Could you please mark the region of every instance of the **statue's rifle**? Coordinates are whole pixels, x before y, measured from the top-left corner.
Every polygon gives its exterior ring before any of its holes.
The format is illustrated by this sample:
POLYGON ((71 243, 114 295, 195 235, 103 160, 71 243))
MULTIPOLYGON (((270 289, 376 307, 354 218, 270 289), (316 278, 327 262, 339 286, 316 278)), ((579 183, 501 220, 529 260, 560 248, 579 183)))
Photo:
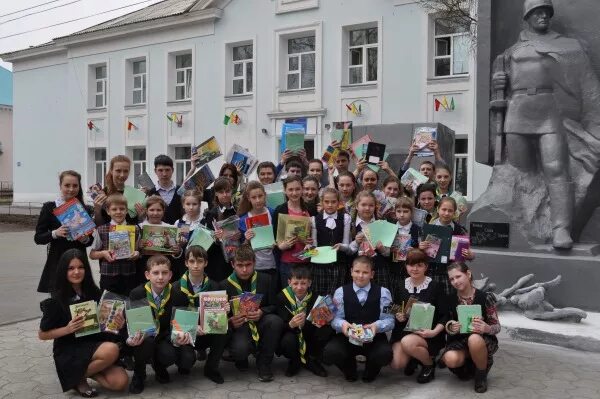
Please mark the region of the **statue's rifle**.
MULTIPOLYGON (((505 89, 493 89, 492 92, 490 104, 491 114, 491 128, 495 137, 494 160, 494 166, 503 163, 503 153, 505 146, 504 121, 507 104, 505 96, 505 89)), ((505 72, 505 65, 504 54, 500 54, 495 60, 493 64, 492 76, 498 72, 505 72)))

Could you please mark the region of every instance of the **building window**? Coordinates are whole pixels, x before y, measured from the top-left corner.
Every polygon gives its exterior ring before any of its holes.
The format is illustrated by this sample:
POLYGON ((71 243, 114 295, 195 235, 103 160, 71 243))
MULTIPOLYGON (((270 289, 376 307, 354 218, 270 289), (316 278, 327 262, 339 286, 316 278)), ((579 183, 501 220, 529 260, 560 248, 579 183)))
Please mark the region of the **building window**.
POLYGON ((139 177, 146 169, 146 148, 133 148, 132 151, 133 173, 134 175, 134 187, 139 187, 139 177))
POLYGON ((107 67, 108 66, 104 65, 94 67, 95 79, 95 108, 105 108, 107 105, 107 67))
POLYGON ((191 146, 178 146, 174 148, 175 181, 177 185, 181 185, 185 177, 192 167, 191 162, 191 146))
POLYGON ((232 48, 232 61, 233 65, 232 86, 232 94, 236 95, 243 94, 249 94, 253 92, 253 44, 248 45, 236 46, 232 48))
POLYGON ((444 19, 435 19, 434 49, 434 76, 437 77, 461 75, 468 74, 470 39, 468 32, 468 27, 461 26, 444 19))
POLYGON ((378 31, 377 27, 370 27, 372 28, 352 30, 348 32, 349 36, 348 69, 348 84, 358 84, 377 81, 378 47, 378 31))
POLYGON ((146 104, 147 86, 147 81, 146 60, 140 60, 138 61, 133 61, 132 64, 132 104, 146 104))
POLYGON ((99 183, 103 188, 105 184, 104 180, 107 172, 107 156, 105 148, 98 148, 94 150, 94 178, 95 182, 99 183))
POLYGON ((190 52, 187 54, 175 55, 175 75, 176 79, 175 84, 175 100, 186 100, 191 99, 192 77, 192 56, 190 52))
POLYGON ((287 72, 287 90, 295 90, 313 88, 315 87, 315 35, 305 37, 288 39, 287 72))
POLYGON ((455 163, 453 180, 454 182, 454 190, 459 192, 466 196, 467 194, 467 184, 468 162, 468 139, 464 138, 465 139, 455 139, 455 163))

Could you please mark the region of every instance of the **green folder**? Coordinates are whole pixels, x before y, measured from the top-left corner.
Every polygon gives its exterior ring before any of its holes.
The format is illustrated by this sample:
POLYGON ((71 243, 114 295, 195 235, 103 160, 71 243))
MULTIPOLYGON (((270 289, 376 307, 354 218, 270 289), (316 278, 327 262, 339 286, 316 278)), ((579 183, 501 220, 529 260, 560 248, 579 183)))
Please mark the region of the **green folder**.
POLYGON ((461 324, 460 333, 472 333, 472 321, 473 317, 477 316, 482 317, 482 311, 481 306, 477 304, 478 305, 458 305, 457 308, 458 318, 458 322, 461 324))
POLYGON ((311 262, 317 264, 328 264, 333 263, 337 261, 337 251, 330 246, 323 246, 315 248, 318 254, 311 257, 311 262))
POLYGON ((273 229, 273 225, 267 225, 265 226, 255 227, 251 229, 254 233, 254 237, 250 240, 253 250, 258 250, 267 248, 271 248, 275 243, 273 229))
POLYGON ((408 324, 404 330, 408 331, 429 330, 432 329, 433 319, 435 310, 435 306, 427 303, 416 303, 412 305, 410 314, 408 324))
POLYGON ((279 205, 283 204, 285 202, 285 198, 283 186, 283 182, 276 182, 271 184, 264 186, 267 197, 267 206, 274 209, 279 205))
POLYGON ((135 206, 136 203, 145 204, 146 197, 145 193, 133 187, 129 186, 124 186, 124 195, 127 200, 128 213, 130 217, 134 217, 137 213, 135 206))
POLYGON ((303 149, 304 149, 304 142, 305 136, 304 134, 296 133, 287 133, 286 136, 286 149, 290 150, 292 152, 298 152, 303 149))
POLYGON ((127 326, 129 337, 134 336, 139 331, 143 332, 145 335, 152 336, 156 334, 156 327, 154 318, 150 306, 143 306, 141 307, 126 309, 125 313, 127 321, 127 326))
POLYGON ((215 241, 212 232, 202 227, 197 227, 193 232, 187 245, 188 246, 200 246, 206 250, 210 248, 215 241))
POLYGON ((377 220, 367 225, 368 229, 368 236, 369 240, 374 248, 380 241, 384 247, 391 247, 397 232, 397 225, 388 222, 384 220, 377 220))
POLYGON ((195 342, 196 337, 197 333, 197 328, 199 321, 199 314, 198 310, 191 310, 178 308, 174 309, 174 313, 173 317, 171 321, 171 341, 175 342, 178 332, 189 333, 191 336, 192 342, 195 342))

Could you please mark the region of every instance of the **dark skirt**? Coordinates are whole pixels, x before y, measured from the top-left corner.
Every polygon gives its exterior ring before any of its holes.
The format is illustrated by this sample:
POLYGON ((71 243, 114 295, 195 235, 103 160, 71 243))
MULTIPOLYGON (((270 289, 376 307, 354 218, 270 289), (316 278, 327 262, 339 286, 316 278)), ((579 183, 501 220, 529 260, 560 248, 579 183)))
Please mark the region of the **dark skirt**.
POLYGON ((54 348, 54 360, 57 373, 63 392, 69 391, 71 389, 75 389, 84 377, 93 355, 102 343, 86 337, 81 337, 70 343, 70 345, 63 345, 54 348))
MULTIPOLYGON (((466 351, 468 354, 468 339, 470 335, 466 334, 462 334, 458 336, 449 336, 446 346, 441 352, 440 356, 443 356, 446 352, 451 351, 466 351)), ((498 341, 497 337, 493 335, 484 334, 480 336, 482 336, 485 342, 488 354, 487 369, 489 371, 493 364, 493 355, 497 352, 498 348, 498 341)))
POLYGON ((374 274, 373 282, 381 287, 390 289, 391 284, 390 271, 390 265, 386 258, 378 254, 373 259, 375 267, 375 276, 374 274))
MULTIPOLYGON (((426 338, 425 340, 427 344, 429 355, 432 357, 434 357, 443 349, 446 342, 445 339, 445 333, 442 331, 436 336, 432 338, 426 338)), ((395 327, 392 333, 390 343, 393 344, 400 341, 404 337, 413 333, 410 331, 404 331, 403 329, 395 327)))
POLYGON ((447 270, 447 264, 435 263, 429 263, 429 270, 428 274, 434 282, 438 284, 445 296, 448 296, 452 293, 454 293, 454 289, 450 284, 448 275, 447 270))
POLYGON ((312 264, 312 281, 311 290, 313 294, 322 296, 329 295, 333 296, 336 289, 344 285, 346 273, 346 268, 345 264, 335 263, 330 264, 312 264))

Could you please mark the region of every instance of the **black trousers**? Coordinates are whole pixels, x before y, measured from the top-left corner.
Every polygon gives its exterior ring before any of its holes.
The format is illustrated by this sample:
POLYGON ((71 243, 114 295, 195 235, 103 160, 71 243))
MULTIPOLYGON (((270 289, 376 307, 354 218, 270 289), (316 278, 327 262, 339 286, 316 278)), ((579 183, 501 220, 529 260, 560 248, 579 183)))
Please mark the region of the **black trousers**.
POLYGON ((335 365, 341 369, 356 369, 356 364, 355 355, 364 355, 366 358, 366 370, 372 372, 377 372, 383 367, 387 365, 391 362, 393 355, 391 347, 385 334, 381 333, 375 335, 373 342, 359 346, 350 343, 347 337, 340 333, 335 335, 326 345, 323 352, 323 362, 327 365, 335 365))
POLYGON ((197 336, 194 347, 187 345, 177 348, 175 348, 178 356, 179 363, 176 364, 183 369, 191 369, 196 360, 196 351, 210 348, 210 352, 205 363, 205 369, 209 370, 218 371, 219 365, 227 340, 227 335, 223 334, 210 334, 212 335, 197 336))
POLYGON ((119 275, 115 276, 101 275, 100 278, 100 286, 101 290, 106 290, 119 295, 128 297, 132 289, 136 288, 139 284, 136 275, 132 274, 133 275, 119 275))
POLYGON ((256 351, 257 363, 261 364, 270 365, 272 361, 283 330, 283 322, 280 317, 274 314, 266 314, 257 322, 257 326, 259 334, 258 348, 257 349, 251 335, 248 323, 245 323, 237 329, 230 330, 229 339, 229 345, 230 353, 235 361, 242 361, 247 359, 250 354, 256 351))
POLYGON ((196 358, 193 350, 191 355, 181 347, 177 348, 172 345, 166 337, 158 340, 154 337, 145 337, 141 345, 133 347, 134 369, 135 374, 146 375, 146 365, 151 363, 155 367, 166 368, 173 364, 183 368, 191 362, 190 369, 196 358))
MULTIPOLYGON (((320 359, 324 348, 334 334, 334 330, 328 325, 318 328, 311 325, 306 327, 303 334, 306 345, 306 356, 315 359, 320 359)), ((278 353, 291 360, 300 360, 298 332, 288 330, 283 333, 280 343, 278 353)))

